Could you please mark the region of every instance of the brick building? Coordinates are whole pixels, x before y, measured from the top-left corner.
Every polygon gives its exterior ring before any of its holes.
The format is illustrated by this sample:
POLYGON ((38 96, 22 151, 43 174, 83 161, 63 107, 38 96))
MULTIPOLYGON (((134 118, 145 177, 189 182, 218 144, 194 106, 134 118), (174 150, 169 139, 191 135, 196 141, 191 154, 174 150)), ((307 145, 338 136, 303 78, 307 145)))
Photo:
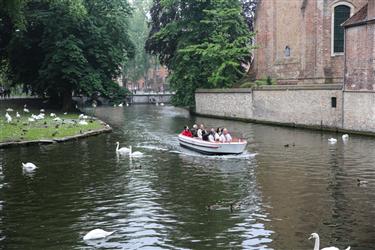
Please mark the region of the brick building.
POLYGON ((375 0, 368 0, 368 3, 366 4, 348 20, 343 25, 345 29, 345 77, 344 82, 346 91, 375 91, 375 10, 375 0))
MULTIPOLYGON (((352 57, 357 59, 349 68, 347 82, 353 82, 353 75, 363 74, 357 71, 363 67, 361 59, 357 58, 356 52, 363 46, 362 35, 367 34, 365 30, 373 24, 368 23, 359 25, 356 21, 363 22, 363 15, 349 23, 348 19, 360 10, 364 12, 363 7, 373 0, 259 0, 255 18, 256 42, 259 48, 255 51, 254 60, 254 69, 258 79, 265 78, 269 76, 277 80, 279 84, 343 83, 345 65, 345 61, 352 61, 352 57), (345 29, 349 40, 345 47, 344 37, 345 29), (348 20, 346 29, 341 25, 348 20), (345 48, 351 52, 345 56, 345 48), (357 50, 350 50, 351 46, 357 50)), ((374 32, 368 38, 366 43, 374 42, 374 32)), ((368 62, 366 67, 370 71, 372 63, 368 62)), ((367 51, 362 53, 373 56, 373 50, 371 55, 367 51)))

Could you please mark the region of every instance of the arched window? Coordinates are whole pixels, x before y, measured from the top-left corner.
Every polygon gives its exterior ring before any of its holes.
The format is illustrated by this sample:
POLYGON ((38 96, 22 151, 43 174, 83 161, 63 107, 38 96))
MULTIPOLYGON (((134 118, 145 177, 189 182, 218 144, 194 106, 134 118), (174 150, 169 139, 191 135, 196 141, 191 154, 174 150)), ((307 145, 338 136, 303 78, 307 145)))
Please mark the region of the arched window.
POLYGON ((333 36, 332 46, 333 54, 338 53, 343 53, 344 51, 344 28, 340 25, 343 23, 351 16, 352 9, 349 5, 345 4, 340 4, 335 6, 334 5, 332 19, 333 23, 332 27, 333 31, 332 38, 333 36))

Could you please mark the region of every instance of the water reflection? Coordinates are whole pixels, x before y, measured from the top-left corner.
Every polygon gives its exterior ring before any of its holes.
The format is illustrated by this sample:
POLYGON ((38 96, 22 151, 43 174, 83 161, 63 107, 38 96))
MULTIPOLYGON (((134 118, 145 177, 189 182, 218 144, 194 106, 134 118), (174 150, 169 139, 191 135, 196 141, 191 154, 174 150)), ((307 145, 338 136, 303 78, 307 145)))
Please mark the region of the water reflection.
POLYGON ((374 139, 353 136, 346 144, 336 134, 276 127, 191 116, 186 110, 165 106, 132 106, 121 108, 97 108, 95 112, 115 128, 113 133, 62 144, 4 149, 0 150, 0 249, 22 249, 29 248, 42 249, 54 247, 65 249, 126 249, 149 248, 172 249, 241 249, 312 249, 314 244, 306 239, 313 232, 319 232, 323 246, 334 245, 342 248, 350 244, 354 249, 372 249, 375 244, 374 208, 375 200, 374 139), (249 141, 246 153, 239 156, 203 156, 179 147, 176 137, 185 124, 190 125, 203 122, 208 127, 226 127, 249 141), (116 232, 106 239, 86 242, 82 240, 83 235, 95 227, 116 232), (136 158, 116 154, 116 141, 144 153, 144 157, 136 158), (39 167, 32 176, 23 175, 21 165, 22 160, 33 162, 39 167), (357 185, 357 178, 369 180, 367 187, 357 185), (222 209, 207 211, 209 204, 220 204, 222 209), (327 139, 334 136, 339 139, 337 144, 329 145, 327 139), (230 204, 238 204, 238 209, 230 211, 230 204))

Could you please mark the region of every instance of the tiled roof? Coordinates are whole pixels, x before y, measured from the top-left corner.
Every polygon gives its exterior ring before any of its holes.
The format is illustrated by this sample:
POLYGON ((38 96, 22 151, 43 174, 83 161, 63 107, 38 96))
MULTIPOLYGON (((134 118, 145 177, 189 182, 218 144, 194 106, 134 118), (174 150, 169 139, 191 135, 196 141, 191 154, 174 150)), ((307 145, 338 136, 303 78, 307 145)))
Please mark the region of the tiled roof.
POLYGON ((367 20, 367 14, 368 4, 367 4, 364 6, 352 16, 343 23, 342 26, 346 27, 359 25, 364 24, 367 20))

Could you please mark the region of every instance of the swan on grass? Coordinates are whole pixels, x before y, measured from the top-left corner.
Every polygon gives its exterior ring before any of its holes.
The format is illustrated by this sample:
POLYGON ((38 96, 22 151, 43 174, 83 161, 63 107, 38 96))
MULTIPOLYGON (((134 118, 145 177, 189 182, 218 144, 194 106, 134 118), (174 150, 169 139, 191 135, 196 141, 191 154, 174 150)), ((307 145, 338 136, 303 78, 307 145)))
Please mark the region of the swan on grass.
POLYGON ((85 126, 89 124, 84 120, 82 120, 77 123, 80 125, 84 125, 85 126))
POLYGON ((15 111, 11 108, 7 108, 6 111, 8 112, 12 112, 15 111))
POLYGON ((125 147, 123 147, 119 148, 119 142, 116 142, 117 147, 116 148, 116 152, 120 153, 121 154, 126 154, 130 152, 130 149, 125 147))
POLYGON ((19 113, 17 111, 16 113, 16 117, 19 118, 21 117, 19 113))
POLYGON ((112 231, 110 232, 100 229, 94 229, 87 233, 83 238, 83 240, 91 240, 105 238, 114 233, 116 231, 112 231))
MULTIPOLYGON (((315 239, 315 243, 314 248, 313 250, 339 250, 339 248, 335 247, 328 247, 320 249, 319 246, 320 248, 320 239, 318 234, 316 233, 312 233, 310 237, 309 236, 309 240, 314 239, 315 239)), ((350 246, 345 249, 346 250, 350 250, 351 247, 350 246)))
POLYGON ((7 123, 13 122, 12 121, 12 117, 7 113, 6 112, 5 116, 7 123))
POLYGON ((35 164, 28 162, 29 163, 24 164, 26 163, 22 163, 23 170, 27 172, 31 172, 35 170, 36 168, 37 170, 37 166, 35 164))
POLYGON ((25 113, 29 113, 30 112, 28 108, 27 110, 26 106, 23 110, 25 113))

